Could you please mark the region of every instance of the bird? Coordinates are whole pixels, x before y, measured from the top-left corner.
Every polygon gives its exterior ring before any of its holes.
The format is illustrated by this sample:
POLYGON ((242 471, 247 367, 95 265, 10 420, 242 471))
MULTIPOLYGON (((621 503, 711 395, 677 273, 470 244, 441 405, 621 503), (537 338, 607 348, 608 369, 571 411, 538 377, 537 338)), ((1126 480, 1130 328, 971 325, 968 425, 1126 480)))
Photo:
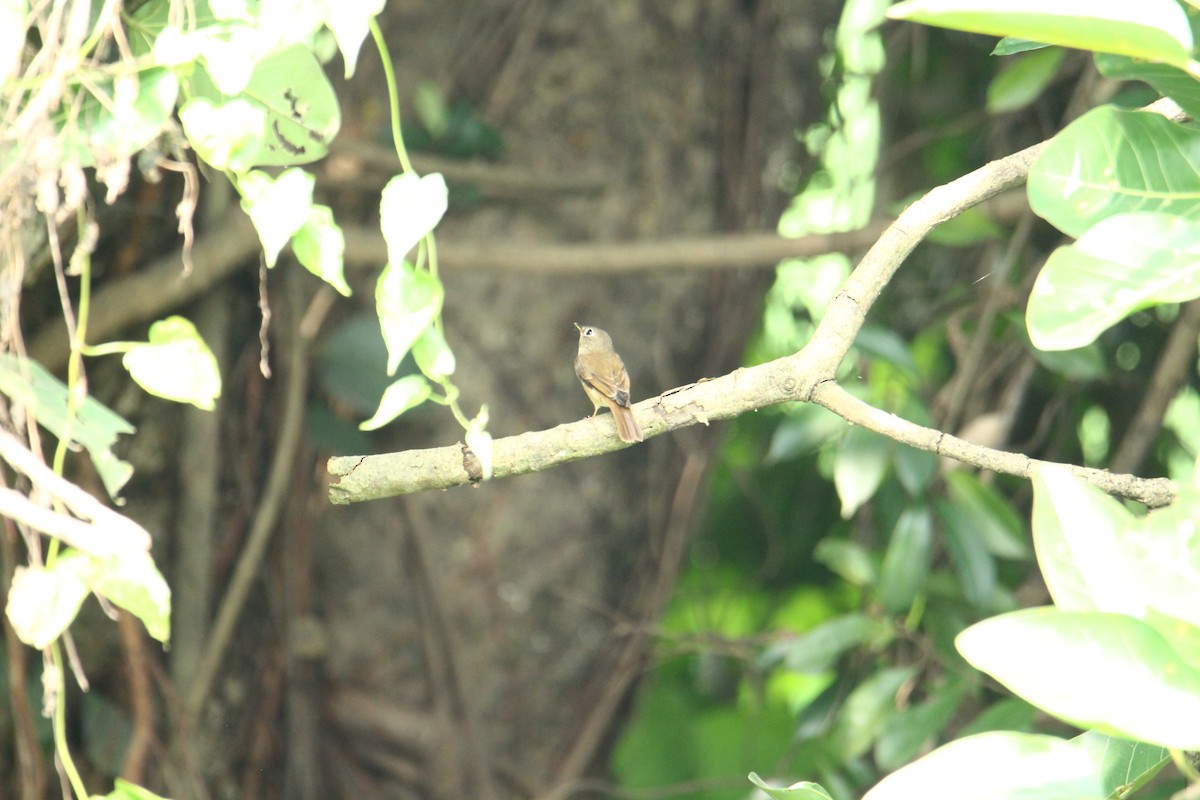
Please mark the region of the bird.
POLYGON ((601 406, 607 406, 613 414, 619 438, 626 443, 643 442, 644 435, 630 407, 630 382, 628 373, 621 358, 614 349, 611 338, 607 332, 593 326, 575 323, 579 336, 578 352, 574 362, 575 371, 587 395, 594 407, 593 418, 601 406))

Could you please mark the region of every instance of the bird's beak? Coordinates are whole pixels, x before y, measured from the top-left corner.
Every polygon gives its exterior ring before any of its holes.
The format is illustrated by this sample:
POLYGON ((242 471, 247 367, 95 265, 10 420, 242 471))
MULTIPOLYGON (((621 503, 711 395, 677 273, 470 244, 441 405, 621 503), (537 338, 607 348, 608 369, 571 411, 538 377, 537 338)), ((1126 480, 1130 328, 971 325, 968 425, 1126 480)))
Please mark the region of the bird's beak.
POLYGON ((573 323, 574 326, 577 330, 578 331, 582 333, 582 327, 577 323, 573 323))

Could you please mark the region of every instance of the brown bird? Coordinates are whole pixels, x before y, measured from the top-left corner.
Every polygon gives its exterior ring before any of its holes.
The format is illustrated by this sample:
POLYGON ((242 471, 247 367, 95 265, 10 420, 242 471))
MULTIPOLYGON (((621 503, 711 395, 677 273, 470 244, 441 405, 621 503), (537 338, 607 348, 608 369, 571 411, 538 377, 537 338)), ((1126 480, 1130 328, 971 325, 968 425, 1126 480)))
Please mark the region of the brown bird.
POLYGON ((581 326, 576 323, 579 334, 578 352, 574 363, 575 371, 587 395, 594 405, 593 418, 601 406, 607 406, 613 414, 619 439, 628 443, 643 441, 644 435, 630 408, 630 382, 628 373, 620 356, 614 351, 610 335, 603 330, 590 326, 581 326))

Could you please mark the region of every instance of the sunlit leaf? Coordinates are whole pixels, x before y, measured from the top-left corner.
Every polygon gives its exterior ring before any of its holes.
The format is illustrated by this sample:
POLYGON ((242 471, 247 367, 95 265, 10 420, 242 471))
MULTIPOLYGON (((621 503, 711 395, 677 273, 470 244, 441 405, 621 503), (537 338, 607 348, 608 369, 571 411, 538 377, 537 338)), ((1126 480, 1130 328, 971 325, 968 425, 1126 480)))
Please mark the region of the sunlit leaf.
POLYGON ((130 374, 147 392, 169 400, 189 403, 206 410, 212 410, 221 390, 220 370, 215 358, 190 321, 182 317, 175 316, 154 323, 150 329, 148 343, 135 345, 123 355, 123 364, 130 374))
POLYGON ((1016 800, 1020 798, 1055 798, 1059 800, 1098 800, 1104 796, 1095 763, 1086 751, 1056 737, 1008 732, 982 733, 952 742, 886 777, 865 795, 862 800, 964 800, 1016 800))
POLYGON ((441 331, 435 326, 429 326, 413 345, 412 351, 414 359, 419 369, 432 380, 440 380, 453 374, 456 366, 455 358, 441 331))
POLYGON ((1036 347, 1048 350, 1072 349, 1088 345, 1113 325, 1134 312, 1154 304, 1186 302, 1200 295, 1200 223, 1164 213, 1136 212, 1106 217, 1086 232, 1073 244, 1056 249, 1043 267, 1030 294, 1026 317, 1030 339, 1036 347))
POLYGON ((1107 798, 1124 798, 1143 786, 1161 770, 1171 760, 1167 749, 1159 746, 1112 737, 1093 731, 1087 731, 1071 740, 1073 744, 1090 753, 1098 767, 1107 798))
POLYGON ((1013 612, 981 621, 959 635, 957 648, 969 662, 1039 708, 1078 727, 1164 746, 1193 750, 1200 748, 1200 673, 1182 660, 1162 634, 1146 623, 1122 614, 1095 612, 1064 612, 1050 607, 1013 612))
POLYGON ((310 222, 313 209, 312 196, 315 178, 304 170, 294 167, 274 178, 261 171, 253 171, 241 177, 237 185, 242 197, 242 207, 250 217, 258 233, 263 246, 267 267, 273 267, 281 250, 300 229, 310 222))
MULTIPOLYGON (((1103 106, 1088 112, 1058 133, 1030 168, 1026 190, 1033 211, 1069 235, 1079 237, 1103 219, 1122 213, 1153 211, 1200 221, 1200 130, 1172 122, 1158 114, 1103 106)), ((1105 255, 1102 247, 1095 255, 1105 255)))
POLYGON ((307 220, 292 238, 293 251, 297 259, 306 269, 326 282, 344 296, 351 296, 351 290, 344 276, 344 239, 341 229, 335 222, 330 207, 313 203, 307 220))
POLYGON ((774 787, 769 785, 755 773, 751 772, 747 778, 769 796, 777 800, 832 800, 831 796, 821 785, 811 782, 799 782, 785 788, 774 787))
POLYGON ((448 191, 443 177, 436 173, 420 177, 410 172, 394 177, 383 189, 381 203, 381 227, 387 246, 390 263, 397 264, 402 262, 410 250, 438 224, 447 209, 448 191))
POLYGON ((328 4, 328 10, 325 22, 332 32, 342 53, 345 66, 344 76, 348 79, 352 77, 361 45, 368 32, 370 19, 383 10, 385 0, 339 0, 339 2, 328 4))
POLYGON ((441 282, 427 271, 416 269, 407 262, 389 262, 381 274, 376 287, 376 309, 388 354, 387 374, 394 375, 404 357, 417 340, 431 324, 441 310, 444 294, 441 282))
POLYGON ((1192 44, 1191 30, 1186 16, 1175 0, 1142 0, 1136 3, 1089 0, 1055 0, 1049 3, 1039 0, 907 0, 887 9, 889 17, 977 33, 1015 37, 1077 49, 1115 53, 1183 66, 1187 64, 1192 44))
POLYGON ((394 382, 384 393, 378 409, 372 418, 360 424, 360 429, 366 431, 375 430, 389 423, 407 411, 426 401, 432 394, 432 387, 422 375, 408 375, 394 382))
POLYGON ((1128 579, 1128 567, 1122 552, 1121 538, 1136 524, 1127 510, 1116 500, 1072 475, 1066 469, 1041 467, 1032 474, 1034 500, 1032 516, 1033 536, 1038 564, 1055 605, 1064 610, 1095 610, 1121 612, 1140 617, 1146 605, 1139 591, 1128 579))
POLYGON ((16 568, 9 590, 6 612, 14 632, 23 643, 40 650, 48 646, 64 632, 72 623, 89 591, 83 577, 85 566, 83 554, 66 553, 50 567, 33 566, 16 568))

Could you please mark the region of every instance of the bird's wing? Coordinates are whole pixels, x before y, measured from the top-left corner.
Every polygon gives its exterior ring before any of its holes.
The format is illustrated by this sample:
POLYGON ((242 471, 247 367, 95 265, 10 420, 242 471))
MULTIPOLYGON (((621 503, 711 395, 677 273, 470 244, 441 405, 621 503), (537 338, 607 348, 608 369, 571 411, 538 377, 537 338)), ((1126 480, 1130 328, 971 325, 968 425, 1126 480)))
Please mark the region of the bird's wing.
POLYGON ((630 403, 629 385, 630 386, 628 373, 621 365, 617 365, 614 369, 605 371, 601 374, 582 366, 578 371, 579 377, 594 389, 604 395, 616 401, 619 405, 628 407, 630 403))

